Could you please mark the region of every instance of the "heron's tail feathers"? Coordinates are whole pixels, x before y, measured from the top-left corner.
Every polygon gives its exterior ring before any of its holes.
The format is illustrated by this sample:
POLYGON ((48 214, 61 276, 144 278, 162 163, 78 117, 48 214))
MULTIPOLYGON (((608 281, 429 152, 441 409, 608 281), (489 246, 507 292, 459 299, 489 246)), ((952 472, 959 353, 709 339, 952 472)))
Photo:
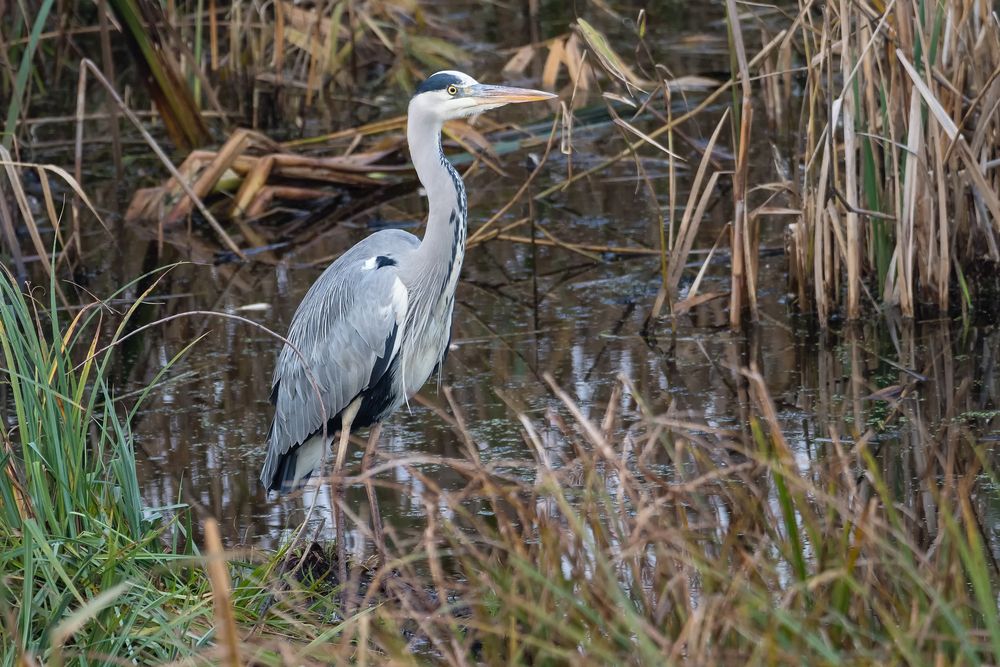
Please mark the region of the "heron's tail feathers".
POLYGON ((307 439, 304 443, 290 448, 286 453, 273 455, 269 452, 261 478, 268 491, 277 491, 281 493, 287 493, 303 486, 317 469, 321 468, 330 443, 331 437, 324 438, 321 432, 307 439))

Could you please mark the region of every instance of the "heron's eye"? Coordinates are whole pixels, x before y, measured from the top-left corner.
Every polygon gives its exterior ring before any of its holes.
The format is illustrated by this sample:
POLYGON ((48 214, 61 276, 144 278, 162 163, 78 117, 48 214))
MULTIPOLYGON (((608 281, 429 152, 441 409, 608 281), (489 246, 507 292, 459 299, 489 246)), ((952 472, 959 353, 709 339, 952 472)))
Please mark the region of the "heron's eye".
POLYGON ((453 85, 449 85, 447 89, 447 93, 452 96, 456 95, 458 91, 458 90, 457 86, 453 85))

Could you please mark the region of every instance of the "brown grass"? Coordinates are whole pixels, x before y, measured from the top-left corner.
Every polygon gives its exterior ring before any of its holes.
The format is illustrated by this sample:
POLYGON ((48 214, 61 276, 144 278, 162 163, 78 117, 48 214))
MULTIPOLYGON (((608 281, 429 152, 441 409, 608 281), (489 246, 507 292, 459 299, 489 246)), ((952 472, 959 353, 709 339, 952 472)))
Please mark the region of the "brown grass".
MULTIPOLYGON (((296 659, 323 665, 350 657, 374 664, 412 664, 415 658, 435 664, 865 664, 988 663, 1000 644, 995 597, 998 572, 983 529, 996 463, 985 444, 976 442, 974 422, 983 405, 967 381, 952 385, 947 378, 972 376, 985 360, 958 355, 946 327, 933 331, 915 347, 912 328, 898 329, 901 356, 929 375, 922 381, 908 370, 896 370, 897 385, 872 396, 861 361, 867 354, 858 335, 846 338, 846 355, 829 353, 829 373, 848 377, 844 398, 820 388, 821 410, 859 417, 846 434, 837 420, 809 447, 778 414, 757 367, 727 368, 747 419, 731 430, 710 427, 670 407, 654 407, 623 377, 602 410, 589 405, 590 418, 571 395, 547 376, 555 403, 546 415, 518 414, 528 459, 514 460, 382 458, 366 477, 348 477, 349 484, 375 483, 399 466, 422 482, 427 522, 423 532, 403 535, 386 525, 388 558, 362 578, 365 614, 346 621, 326 645, 294 643, 296 659), (461 488, 442 489, 421 465, 449 466, 467 480, 461 488), (899 445, 905 442, 910 451, 900 460, 899 445)), ((295 615, 305 591, 293 589, 269 613, 295 615)), ((260 660, 275 647, 267 634, 249 640, 246 656, 260 660)), ((452 424, 474 443, 458 411, 452 424)))

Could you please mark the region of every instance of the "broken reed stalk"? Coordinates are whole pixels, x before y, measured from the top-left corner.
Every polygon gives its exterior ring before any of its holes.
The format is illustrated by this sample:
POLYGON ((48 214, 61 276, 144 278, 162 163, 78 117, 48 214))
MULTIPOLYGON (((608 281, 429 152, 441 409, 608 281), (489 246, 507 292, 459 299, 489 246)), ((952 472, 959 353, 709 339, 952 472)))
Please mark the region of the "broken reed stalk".
MULTIPOLYGON (((659 249, 636 246, 613 246, 596 244, 574 243, 562 241, 554 237, 545 230, 538 229, 549 238, 541 238, 501 233, 491 234, 487 240, 492 239, 524 244, 533 244, 542 246, 559 247, 584 256, 592 260, 597 259, 592 253, 607 253, 619 255, 626 255, 659 256, 661 251, 659 249)), ((524 223, 529 222, 525 218, 524 223)))
MULTIPOLYGON (((858 212, 859 205, 857 188, 858 180, 856 165, 856 138, 854 126, 854 100, 853 87, 850 83, 849 74, 852 68, 851 43, 848 41, 843 44, 841 51, 841 73, 847 83, 842 99, 844 152, 845 156, 845 176, 846 202, 848 209, 846 214, 847 228, 846 242, 847 248, 848 297, 847 310, 848 319, 855 320, 860 317, 861 269, 861 234, 858 212)), ((841 15, 848 16, 848 0, 840 0, 841 15)))

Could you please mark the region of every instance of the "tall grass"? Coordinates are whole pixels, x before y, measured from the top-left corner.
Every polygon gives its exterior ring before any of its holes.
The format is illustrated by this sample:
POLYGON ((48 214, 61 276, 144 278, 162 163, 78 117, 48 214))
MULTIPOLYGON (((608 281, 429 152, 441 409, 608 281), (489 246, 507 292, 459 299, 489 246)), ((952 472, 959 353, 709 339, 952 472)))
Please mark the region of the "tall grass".
MULTIPOLYGON (((34 58, 49 14, 54 3, 50 0, 44 0, 33 16, 26 12, 22 14, 12 11, 11 14, 18 16, 13 23, 18 24, 20 19, 25 22, 17 27, 26 26, 28 21, 32 21, 27 41, 20 51, 20 62, 10 84, 3 86, 10 92, 6 107, 6 115, 1 144, 8 149, 12 146, 17 122, 27 106, 28 98, 27 94, 29 79, 34 69, 34 58)), ((16 51, 11 51, 7 56, 14 55, 16 51)))
MULTIPOLYGON (((5 422, 0 459, 0 641, 0 664, 161 664, 180 659, 206 665, 238 654, 273 661, 285 635, 304 643, 292 652, 322 653, 322 647, 304 649, 317 635, 339 636, 340 600, 334 583, 283 568, 287 549, 255 559, 222 552, 216 532, 208 531, 208 558, 198 552, 191 511, 181 504, 154 509, 144 505, 136 473, 130 421, 150 388, 127 410, 115 400, 108 380, 115 344, 139 302, 115 322, 110 339, 102 319, 112 313, 97 302, 64 320, 55 301, 53 284, 24 293, 8 270, 0 265, 0 398, 6 401, 0 413, 11 416, 5 422)), ((169 370, 170 362, 153 382, 169 370)))
POLYGON ((0 477, 0 598, 11 613, 4 619, 2 661, 12 665, 21 654, 56 662, 80 648, 92 655, 170 659, 172 646, 190 628, 183 622, 172 633, 154 629, 168 627, 173 616, 166 605, 170 587, 187 587, 187 574, 164 567, 179 555, 164 550, 160 520, 145 513, 135 473, 134 453, 127 421, 121 418, 105 378, 110 354, 92 357, 99 344, 100 307, 83 309, 68 322, 63 322, 55 302, 54 283, 24 295, 13 276, 5 269, 0 270, 0 347, 3 353, 3 381, 9 391, 13 419, 4 426, 3 473, 0 477))

